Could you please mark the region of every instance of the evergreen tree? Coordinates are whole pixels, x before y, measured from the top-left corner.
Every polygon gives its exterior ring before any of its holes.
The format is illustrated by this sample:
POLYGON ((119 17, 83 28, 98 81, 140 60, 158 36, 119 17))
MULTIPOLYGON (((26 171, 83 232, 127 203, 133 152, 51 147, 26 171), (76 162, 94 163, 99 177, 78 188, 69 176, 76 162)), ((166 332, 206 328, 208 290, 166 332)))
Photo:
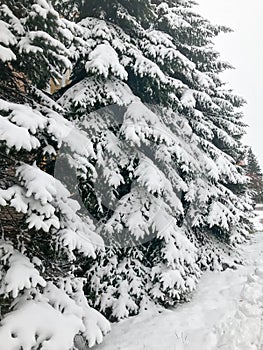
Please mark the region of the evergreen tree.
POLYGON ((246 161, 246 173, 250 180, 249 184, 249 188, 252 193, 252 198, 255 204, 261 204, 263 201, 263 177, 261 168, 255 155, 253 152, 251 147, 248 147, 246 161))
POLYGON ((63 109, 38 88, 47 87, 51 78, 55 79, 62 76, 64 70, 71 67, 71 53, 69 49, 77 39, 78 27, 74 24, 63 20, 46 0, 33 0, 31 1, 2 1, 0 9, 1 16, 0 53, 0 144, 1 170, 0 203, 1 207, 0 274, 1 325, 0 330, 0 344, 7 350, 16 348, 31 349, 41 348, 70 350, 74 348, 74 340, 80 336, 91 346, 102 341, 103 336, 109 329, 109 324, 103 316, 89 306, 83 292, 83 279, 74 276, 78 265, 76 258, 81 254, 94 259, 98 249, 103 249, 103 242, 95 232, 93 223, 79 214, 79 206, 62 183, 52 176, 54 159, 63 141, 72 130, 75 137, 67 140, 69 148, 77 155, 85 158, 92 149, 82 149, 81 144, 87 144, 88 136, 65 118, 63 109))
POLYGON ((135 5, 125 1, 115 1, 83 2, 79 10, 80 25, 83 29, 84 39, 90 45, 77 48, 77 59, 73 72, 73 82, 57 102, 68 110, 68 118, 76 118, 89 135, 94 147, 95 155, 86 177, 82 177, 80 190, 84 203, 97 222, 96 228, 110 247, 87 272, 90 279, 87 289, 88 296, 100 294, 92 300, 94 304, 116 320, 139 311, 140 307, 151 300, 166 306, 187 298, 194 289, 202 268, 221 268, 226 260, 224 251, 245 239, 248 228, 248 213, 251 209, 246 190, 246 176, 238 163, 244 150, 240 140, 245 131, 241 119, 242 115, 235 110, 244 104, 243 100, 226 89, 217 74, 230 66, 220 60, 219 54, 213 50, 212 39, 221 32, 228 32, 228 28, 215 26, 195 13, 192 8, 193 1, 142 2, 138 0, 135 5), (134 283, 141 288, 131 288, 134 283))
POLYGON ((55 9, 46 0, 4 1, 1 7, 0 62, 1 66, 0 133, 1 158, 4 165, 0 194, 2 237, 0 244, 0 297, 4 300, 1 318, 0 341, 8 350, 16 347, 72 350, 81 337, 90 346, 102 341, 103 336, 109 329, 109 323, 93 306, 115 321, 137 313, 153 302, 156 307, 174 305, 179 301, 187 300, 195 288, 203 268, 220 269, 235 262, 228 256, 236 244, 246 239, 250 206, 245 173, 239 163, 245 151, 241 141, 244 130, 241 113, 236 111, 244 104, 243 99, 226 90, 218 74, 230 66, 221 60, 212 43, 214 37, 228 28, 213 25, 194 12, 192 0, 147 0, 51 1, 55 9), (72 71, 72 82, 51 98, 44 91, 52 78, 56 82, 68 68, 72 71), (38 316, 30 323, 32 313, 38 316))

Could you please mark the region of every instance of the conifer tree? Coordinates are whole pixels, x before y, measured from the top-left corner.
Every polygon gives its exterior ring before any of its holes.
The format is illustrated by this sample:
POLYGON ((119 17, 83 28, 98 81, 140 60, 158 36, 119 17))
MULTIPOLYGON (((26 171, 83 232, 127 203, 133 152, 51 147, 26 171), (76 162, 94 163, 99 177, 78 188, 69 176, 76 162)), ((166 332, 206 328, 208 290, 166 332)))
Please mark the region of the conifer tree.
POLYGON ((83 29, 84 41, 90 45, 75 49, 77 59, 73 72, 73 82, 58 101, 60 105, 67 109, 69 118, 76 118, 89 134, 94 145, 95 155, 86 177, 82 177, 80 191, 84 202, 89 212, 97 222, 96 228, 110 247, 87 272, 90 282, 87 287, 87 296, 99 294, 99 298, 94 297, 93 303, 114 319, 119 319, 138 312, 141 306, 152 300, 166 306, 187 298, 194 289, 202 268, 220 268, 225 261, 224 250, 245 239, 248 226, 248 214, 250 206, 246 191, 246 177, 238 162, 244 150, 240 140, 244 132, 241 114, 235 110, 243 105, 244 100, 225 89, 217 73, 229 67, 213 49, 212 39, 221 32, 228 32, 228 28, 213 25, 192 10, 193 1, 140 2, 134 4, 124 1, 83 2, 79 10, 80 25, 83 29))
POLYGON ((74 24, 61 19, 58 14, 46 0, 33 0, 31 1, 2 1, 0 9, 0 64, 1 68, 0 99, 0 143, 1 175, 0 190, 1 222, 0 259, 0 289, 1 311, 0 343, 7 350, 18 348, 29 349, 44 348, 50 350, 72 350, 77 337, 81 337, 90 346, 102 341, 103 336, 109 329, 109 324, 103 316, 89 306, 83 291, 83 279, 75 277, 75 270, 79 267, 76 259, 79 254, 95 259, 97 249, 103 249, 103 241, 95 232, 93 223, 80 215, 78 203, 71 198, 71 194, 61 182, 53 177, 53 164, 57 153, 67 135, 72 132, 76 136, 66 142, 74 154, 88 158, 92 148, 84 150, 80 145, 89 143, 88 136, 65 118, 63 109, 40 89, 48 86, 49 80, 61 77, 66 69, 71 67, 71 53, 69 49, 77 39, 78 27, 74 24))
POLYGON ((1 264, 0 295, 6 302, 1 319, 0 340, 10 348, 18 347, 72 350, 80 337, 91 346, 102 341, 103 336, 109 329, 109 324, 94 307, 114 321, 137 313, 153 302, 157 307, 173 305, 188 298, 194 290, 203 268, 220 269, 235 262, 228 256, 236 244, 246 239, 250 207, 245 174, 239 163, 245 151, 241 141, 244 130, 241 113, 237 111, 245 101, 225 88, 218 74, 229 67, 213 48, 213 38, 221 32, 229 32, 228 28, 213 25, 194 12, 193 1, 147 0, 51 1, 55 9, 45 0, 5 1, 1 7, 0 57, 1 61, 0 140, 5 175, 1 182, 0 199, 3 236, 0 246, 1 264), (56 83, 68 68, 72 71, 71 83, 51 98, 44 91, 52 78, 56 83), (33 313, 39 315, 34 323, 26 322, 33 313))
POLYGON ((263 177, 261 168, 255 155, 253 152, 251 147, 248 147, 246 161, 246 173, 250 180, 249 184, 249 188, 252 193, 252 198, 255 204, 261 204, 263 201, 263 177))

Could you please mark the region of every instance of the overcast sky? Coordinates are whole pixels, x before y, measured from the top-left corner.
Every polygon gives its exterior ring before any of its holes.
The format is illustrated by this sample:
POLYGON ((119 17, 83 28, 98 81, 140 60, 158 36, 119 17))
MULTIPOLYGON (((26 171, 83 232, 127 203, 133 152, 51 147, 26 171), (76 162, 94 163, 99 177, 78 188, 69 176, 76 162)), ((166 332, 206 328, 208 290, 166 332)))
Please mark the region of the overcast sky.
POLYGON ((223 59, 228 61, 237 68, 224 73, 224 78, 234 90, 238 94, 244 97, 248 103, 244 109, 245 117, 245 122, 249 124, 248 133, 244 140, 247 144, 251 145, 263 169, 263 113, 262 109, 263 103, 263 0, 252 0, 248 1, 242 0, 196 0, 200 4, 197 9, 200 14, 209 19, 214 23, 227 25, 233 29, 234 33, 221 35, 216 41, 216 48, 220 52, 223 59))

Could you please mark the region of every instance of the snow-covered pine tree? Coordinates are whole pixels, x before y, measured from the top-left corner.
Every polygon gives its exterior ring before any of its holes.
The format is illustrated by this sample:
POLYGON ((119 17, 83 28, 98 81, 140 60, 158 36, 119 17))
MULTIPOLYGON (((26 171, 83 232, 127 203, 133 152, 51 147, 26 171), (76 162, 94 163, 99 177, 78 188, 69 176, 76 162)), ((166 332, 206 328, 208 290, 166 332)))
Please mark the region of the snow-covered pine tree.
MULTIPOLYGON (((169 6, 169 2, 157 2, 158 28, 169 33, 173 38, 178 50, 189 58, 195 65, 197 74, 190 76, 182 76, 183 81, 187 83, 189 89, 182 94, 179 111, 186 116, 193 131, 198 138, 199 145, 206 154, 209 160, 214 160, 214 166, 211 170, 212 182, 208 182, 203 189, 202 194, 207 193, 206 200, 202 199, 202 204, 195 195, 195 206, 198 210, 197 213, 190 210, 189 215, 195 218, 197 225, 198 235, 203 243, 202 235, 210 230, 225 242, 239 240, 248 229, 250 225, 246 213, 250 206, 250 202, 247 196, 246 187, 246 180, 244 176, 244 169, 238 165, 240 161, 244 156, 245 150, 240 141, 246 127, 242 121, 242 114, 237 110, 246 102, 241 98, 233 94, 231 90, 226 90, 218 74, 231 66, 220 59, 219 53, 214 50, 212 39, 221 32, 228 32, 229 28, 213 25, 196 13, 191 6, 194 2, 190 1, 182 2, 178 1, 169 6), (239 213, 239 226, 232 220, 235 213, 239 213), (217 183, 217 189, 214 188, 214 179, 217 183), (245 200, 240 207, 240 198, 245 200), (206 79, 201 78, 206 75, 206 79)), ((192 188, 198 188, 194 182, 192 188)))
POLYGON ((59 78, 67 68, 71 68, 69 47, 73 45, 80 30, 75 24, 62 19, 46 0, 33 0, 31 1, 2 1, 0 8, 1 17, 0 26, 0 64, 1 68, 0 99, 0 152, 1 166, 0 199, 1 238, 0 243, 0 298, 1 302, 0 329, 0 344, 4 345, 5 350, 22 349, 72 350, 79 336, 90 346, 102 341, 103 336, 109 329, 109 324, 102 315, 89 306, 83 292, 83 279, 74 277, 78 264, 76 259, 79 253, 94 259, 96 249, 103 249, 103 241, 95 232, 94 223, 78 214, 79 206, 64 185, 52 176, 53 164, 58 151, 65 139, 73 154, 89 159, 94 152, 87 135, 70 122, 65 119, 63 109, 38 88, 48 87, 49 80, 59 78), (67 139, 67 134, 71 134, 71 138, 67 139))
MULTIPOLYGON (((196 252, 193 244, 185 237, 185 233, 175 223, 183 216, 183 207, 176 193, 187 189, 186 185, 177 172, 177 166, 172 157, 176 150, 187 164, 197 164, 191 152, 191 134, 181 118, 171 110, 164 111, 158 107, 153 111, 136 96, 125 81, 129 77, 127 71, 130 71, 131 79, 144 79, 153 93, 157 94, 158 87, 172 91, 179 85, 184 85, 179 81, 166 77, 155 63, 146 58, 138 47, 132 43, 133 39, 119 27, 94 18, 85 18, 80 23, 86 30, 86 38, 93 45, 84 57, 82 72, 84 67, 88 72, 87 76, 68 90, 62 97, 60 103, 69 110, 69 115, 80 116, 87 131, 92 138, 98 154, 98 158, 95 169, 96 174, 91 174, 89 182, 95 181, 103 184, 105 188, 99 188, 93 183, 94 192, 92 197, 92 186, 87 186, 88 192, 82 185, 84 201, 90 209, 87 198, 95 197, 96 219, 104 218, 98 223, 98 230, 105 238, 114 235, 109 244, 118 245, 126 244, 117 251, 116 258, 122 272, 118 274, 119 268, 104 266, 108 258, 103 259, 96 278, 94 274, 95 268, 92 268, 92 280, 97 282, 87 286, 95 291, 99 291, 100 299, 95 300, 96 305, 101 300, 100 306, 103 310, 111 308, 110 314, 117 319, 124 317, 138 310, 135 306, 148 297, 151 281, 148 258, 148 244, 133 248, 139 242, 160 235, 159 239, 164 245, 162 254, 167 256, 167 263, 175 266, 171 271, 173 285, 178 298, 184 293, 191 291, 199 271, 195 259, 196 252), (120 120, 116 120, 116 113, 112 115, 112 111, 105 109, 91 114, 84 118, 85 114, 93 108, 104 107, 111 104, 119 105, 120 120), (110 200, 116 203, 115 210, 110 210, 101 199, 106 189, 110 200), (136 256, 137 261, 130 264, 123 263, 132 256, 136 256), (161 117, 166 118, 174 132, 162 122, 161 117), (100 284, 102 280, 107 281, 102 288, 100 284), (140 288, 132 289, 135 282, 140 288), (186 267, 183 259, 187 260, 188 266, 186 267), (152 146, 153 154, 148 153, 152 146), (143 273, 144 269, 148 269, 148 273, 143 273), (134 273, 130 273, 132 265, 134 273), (156 161, 161 163, 156 167, 156 161), (120 241, 115 237, 120 235, 120 241), (119 60, 118 53, 122 56, 119 60)), ((154 99, 150 92, 143 95, 153 103, 154 99)), ((164 279, 170 277, 162 271, 159 277, 164 279)), ((138 23, 137 32, 143 29, 138 23)), ((81 60, 76 67, 80 70, 81 60)), ((128 17, 125 21, 133 21, 128 17)), ((166 95, 172 103, 172 98, 166 95)), ((90 289, 88 295, 93 294, 90 289)))
POLYGON ((79 57, 73 71, 73 82, 58 102, 68 110, 68 117, 78 119, 89 135, 93 143, 96 156, 93 170, 89 170, 87 179, 79 184, 82 197, 88 210, 97 221, 97 230, 109 243, 108 253, 100 256, 99 261, 87 271, 90 281, 87 287, 87 296, 94 295, 93 303, 116 320, 136 312, 151 299, 165 305, 172 305, 188 296, 195 287, 201 268, 221 268, 227 261, 223 249, 243 240, 246 235, 247 223, 247 212, 251 209, 246 197, 246 179, 238 162, 243 152, 240 139, 244 132, 244 126, 237 108, 242 106, 243 100, 225 89, 218 74, 230 66, 220 60, 219 55, 213 48, 212 40, 220 31, 228 31, 226 27, 215 26, 197 14, 193 8, 194 1, 139 1, 134 2, 102 0, 83 2, 78 15, 87 46, 78 48, 75 56, 79 57))
POLYGON ((263 176, 262 171, 257 158, 253 152, 251 147, 248 147, 247 150, 246 158, 245 163, 246 163, 245 167, 246 173, 249 178, 249 189, 252 193, 252 198, 255 204, 261 204, 263 201, 263 176))

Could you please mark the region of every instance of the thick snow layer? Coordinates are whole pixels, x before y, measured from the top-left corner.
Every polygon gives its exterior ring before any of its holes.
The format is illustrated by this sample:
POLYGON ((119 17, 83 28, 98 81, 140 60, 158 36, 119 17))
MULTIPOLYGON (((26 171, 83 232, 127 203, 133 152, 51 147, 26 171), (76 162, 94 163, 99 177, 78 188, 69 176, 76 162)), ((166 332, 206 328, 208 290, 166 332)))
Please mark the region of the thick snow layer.
MULTIPOLYGON (((68 278, 57 280, 57 286, 50 281, 48 283, 42 278, 37 270, 27 257, 15 250, 10 243, 0 240, 0 261, 6 271, 1 273, 2 285, 0 289, 0 295, 8 297, 8 294, 12 294, 14 301, 13 300, 11 311, 3 317, 1 315, 0 334, 0 350, 31 350, 35 349, 50 350, 73 350, 73 345, 76 335, 85 344, 91 347, 102 342, 104 335, 110 331, 110 323, 97 311, 89 306, 83 291, 83 279, 77 278, 68 278), (42 287, 39 292, 37 285, 42 287)), ((31 260, 37 265, 41 266, 41 261, 36 257, 31 260)))
POLYGON ((4 62, 15 60, 16 58, 15 54, 11 51, 12 50, 1 45, 0 46, 0 59, 4 62))
POLYGON ((0 330, 0 337, 5 345, 5 350, 13 350, 21 348, 27 350, 40 347, 38 345, 43 344, 42 349, 51 350, 63 350, 71 348, 74 340, 74 336, 80 331, 84 331, 84 327, 80 319, 74 315, 63 314, 53 308, 47 303, 41 303, 34 301, 28 301, 23 304, 18 311, 11 312, 2 322, 2 326, 0 330), (39 337, 38 333, 41 333, 41 337, 39 337))
POLYGON ((258 350, 262 344, 263 315, 262 311, 263 303, 263 233, 257 233, 248 244, 242 247, 241 253, 245 259, 246 263, 235 270, 227 270, 223 272, 205 272, 191 302, 180 305, 175 309, 167 310, 161 313, 148 310, 140 315, 123 321, 114 325, 111 333, 102 344, 94 348, 98 350, 216 350, 258 350))
POLYGON ((259 231, 263 231, 263 205, 257 205, 255 211, 255 217, 253 219, 253 225, 254 223, 255 230, 259 231))
POLYGON ((10 44, 10 45, 14 45, 16 43, 16 39, 15 37, 9 29, 8 26, 8 24, 1 20, 0 21, 0 42, 7 46, 10 44))
POLYGON ((100 44, 93 50, 89 56, 89 60, 86 64, 86 68, 87 72, 97 73, 104 76, 106 78, 108 77, 110 72, 111 72, 120 78, 120 79, 125 80, 128 78, 128 75, 124 68, 119 61, 117 52, 108 44, 100 44))

